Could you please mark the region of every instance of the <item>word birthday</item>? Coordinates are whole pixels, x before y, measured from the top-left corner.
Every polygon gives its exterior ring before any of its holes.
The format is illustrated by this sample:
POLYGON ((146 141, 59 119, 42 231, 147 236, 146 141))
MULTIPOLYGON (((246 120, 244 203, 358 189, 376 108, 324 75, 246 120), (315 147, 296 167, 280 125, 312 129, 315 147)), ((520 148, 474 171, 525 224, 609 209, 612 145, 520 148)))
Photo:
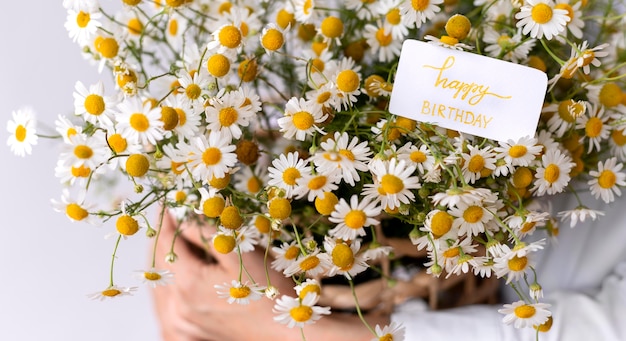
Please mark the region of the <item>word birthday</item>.
POLYGON ((502 99, 510 99, 512 96, 505 96, 490 92, 489 91, 489 86, 473 83, 468 83, 455 79, 451 80, 443 77, 444 71, 451 69, 455 63, 455 56, 448 56, 441 67, 429 65, 423 65, 423 67, 439 70, 434 86, 443 88, 444 89, 448 89, 457 90, 452 97, 456 99, 461 93, 461 100, 467 100, 468 104, 473 106, 479 103, 487 96, 493 96, 502 99), (473 95, 468 98, 466 98, 471 94, 473 95))
POLYGON ((493 120, 493 117, 481 114, 476 114, 472 111, 468 111, 442 104, 432 103, 424 99, 421 110, 421 114, 439 117, 466 125, 470 125, 481 128, 487 128, 488 124, 493 120))

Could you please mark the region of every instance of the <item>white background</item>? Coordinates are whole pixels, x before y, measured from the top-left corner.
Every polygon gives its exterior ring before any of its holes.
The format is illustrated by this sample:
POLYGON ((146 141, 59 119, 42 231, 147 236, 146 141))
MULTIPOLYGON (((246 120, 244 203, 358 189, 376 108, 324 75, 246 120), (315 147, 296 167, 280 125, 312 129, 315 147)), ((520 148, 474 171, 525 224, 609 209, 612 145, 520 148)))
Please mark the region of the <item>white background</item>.
POLYGON ((39 129, 42 133, 45 125, 53 127, 55 118, 60 114, 72 114, 74 83, 79 80, 86 84, 94 84, 101 76, 108 79, 109 75, 98 75, 97 70, 81 57, 79 49, 69 38, 64 27, 67 12, 58 1, 12 1, 3 3, 3 17, 0 21, 0 177, 2 184, 0 195, 0 213, 3 219, 0 228, 0 340, 14 341, 57 340, 81 341, 116 340, 159 340, 157 327, 151 304, 150 289, 133 278, 132 271, 145 268, 148 242, 142 232, 121 243, 116 266, 116 283, 123 286, 138 286, 139 290, 133 295, 103 302, 89 300, 86 295, 105 289, 108 284, 108 269, 115 241, 103 237, 114 229, 111 225, 96 227, 81 223, 72 223, 63 214, 53 211, 50 199, 60 200, 62 188, 54 174, 59 142, 41 139, 30 157, 22 158, 13 155, 6 145, 7 135, 6 124, 13 111, 24 105, 31 105, 38 114, 39 129))

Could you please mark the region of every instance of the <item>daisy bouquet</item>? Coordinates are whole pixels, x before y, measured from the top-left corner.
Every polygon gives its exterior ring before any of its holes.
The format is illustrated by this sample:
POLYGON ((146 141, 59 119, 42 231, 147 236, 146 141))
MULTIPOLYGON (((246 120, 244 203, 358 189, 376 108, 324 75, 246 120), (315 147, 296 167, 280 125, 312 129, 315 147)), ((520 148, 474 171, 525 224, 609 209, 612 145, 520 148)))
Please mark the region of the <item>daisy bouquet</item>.
MULTIPOLYGON (((567 191, 590 191, 598 199, 610 204, 626 184, 623 163, 626 159, 626 99, 624 73, 626 66, 626 15, 618 0, 390 0, 368 1, 295 0, 289 1, 123 0, 116 10, 106 9, 95 0, 64 0, 69 36, 107 80, 93 84, 75 83, 73 115, 57 117, 55 124, 62 145, 55 173, 68 190, 52 204, 72 221, 97 224, 109 220, 115 221, 116 249, 142 229, 148 238, 158 235, 165 210, 179 222, 195 219, 217 228, 204 238, 207 247, 222 253, 244 253, 263 247, 275 256, 267 265, 293 279, 297 297, 285 295, 276 300, 275 320, 294 328, 313 323, 331 310, 321 304, 327 278, 342 278, 353 291, 356 278, 369 271, 380 274, 388 287, 398 286, 403 276, 393 273, 395 261, 412 252, 423 256, 420 265, 428 276, 497 278, 516 289, 521 299, 503 306, 504 323, 547 331, 551 324, 550 306, 542 302, 540 279, 535 277, 533 259, 547 240, 527 241, 530 234, 557 237, 559 224, 595 219, 604 213, 580 205, 551 216, 543 198, 567 191), (388 110, 404 40, 421 40, 443 49, 455 49, 544 71, 549 80, 535 134, 516 139, 497 141, 397 115, 388 110), (97 183, 108 183, 114 177, 123 196, 115 207, 99 207, 95 200, 97 183), (149 209, 158 208, 161 219, 153 220, 149 209)), ((216 294, 234 304, 278 295, 268 278, 247 278, 244 270, 241 277, 216 288, 216 294)), ((8 124, 10 148, 18 155, 29 154, 38 137, 33 111, 23 109, 15 111, 8 124)), ((112 278, 95 297, 104 299, 128 294, 136 288, 121 286, 112 278)), ((150 285, 165 284, 172 274, 152 267, 141 274, 150 285)), ((376 338, 402 338, 400 326, 369 327, 376 338)))

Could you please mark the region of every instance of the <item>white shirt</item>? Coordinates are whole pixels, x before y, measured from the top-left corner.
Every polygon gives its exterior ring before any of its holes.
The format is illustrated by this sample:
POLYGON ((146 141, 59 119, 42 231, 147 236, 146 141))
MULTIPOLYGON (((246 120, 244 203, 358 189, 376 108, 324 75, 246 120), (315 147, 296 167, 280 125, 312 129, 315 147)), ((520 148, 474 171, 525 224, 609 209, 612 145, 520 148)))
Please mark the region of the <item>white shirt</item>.
MULTIPOLYGON (((560 224, 560 232, 557 243, 550 243, 540 252, 536 268, 539 282, 543 288, 544 297, 542 301, 550 304, 554 321, 550 332, 539 334, 539 340, 545 341, 558 340, 575 340, 609 341, 626 340, 626 196, 617 199, 609 205, 595 199, 588 193, 582 193, 581 198, 588 207, 604 211, 606 216, 601 216, 595 221, 586 221, 570 228, 568 222, 560 224)), ((405 325, 405 340, 460 340, 464 341, 536 340, 536 331, 531 328, 516 329, 511 325, 506 325, 501 322, 504 316, 496 311, 502 306, 478 305, 439 311, 428 311, 423 303, 414 301, 398 307, 390 319, 405 325)), ((561 195, 551 198, 555 212, 576 207, 578 201, 571 195, 561 195)), ((505 295, 505 304, 519 300, 517 296, 505 295)))

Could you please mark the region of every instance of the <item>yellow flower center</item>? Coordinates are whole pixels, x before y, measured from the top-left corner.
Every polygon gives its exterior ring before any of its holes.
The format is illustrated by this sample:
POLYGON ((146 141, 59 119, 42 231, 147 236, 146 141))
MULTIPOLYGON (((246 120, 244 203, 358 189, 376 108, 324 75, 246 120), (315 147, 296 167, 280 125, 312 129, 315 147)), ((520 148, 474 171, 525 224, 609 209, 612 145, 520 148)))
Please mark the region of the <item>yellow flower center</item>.
POLYGON ((77 158, 82 159, 88 159, 92 157, 93 155, 93 150, 89 146, 83 145, 77 145, 74 149, 74 154, 77 158))
POLYGON ((265 35, 262 36, 261 40, 262 46, 266 49, 270 51, 275 51, 279 49, 283 46, 284 42, 284 37, 282 33, 278 29, 272 28, 266 31, 265 35))
POLYGON ((183 168, 184 163, 179 162, 171 161, 171 165, 170 168, 173 173, 177 175, 181 175, 185 170, 184 166, 183 168))
POLYGON ((159 273, 153 272, 144 272, 144 278, 151 281, 157 281, 161 279, 162 277, 159 273))
POLYGON ((203 152, 202 157, 202 161, 203 161, 205 165, 210 166, 215 165, 219 163, 222 157, 222 153, 220 149, 216 147, 209 147, 203 152))
POLYGON ((306 271, 313 269, 319 265, 320 264, 320 260, 319 259, 316 255, 313 255, 306 258, 300 262, 300 266, 301 270, 306 271))
POLYGON ((533 21, 539 24, 545 24, 549 22, 552 18, 553 12, 552 8, 548 5, 544 3, 537 3, 531 10, 531 17, 533 21))
POLYGON ((168 106, 162 106, 161 109, 161 116, 160 120, 164 123, 163 128, 164 130, 169 131, 173 130, 178 124, 179 119, 177 111, 173 108, 168 106))
POLYGON ((129 236, 134 235, 139 229, 139 225, 137 221, 129 215, 122 215, 117 219, 116 224, 116 228, 118 232, 122 235, 129 236))
POLYGON ((452 226, 453 222, 453 217, 445 211, 439 211, 434 214, 431 220, 430 230, 431 230, 434 238, 436 239, 440 238, 448 232, 449 232, 452 226))
POLYGON ((149 160, 145 155, 141 154, 134 154, 130 155, 126 161, 126 170, 129 175, 133 177, 142 177, 148 172, 149 168, 149 160))
POLYGON ((575 14, 573 9, 569 4, 565 3, 559 3, 555 5, 555 9, 561 9, 566 11, 568 16, 570 20, 569 19, 568 23, 571 23, 574 18, 574 16, 575 14))
POLYGON ((327 102, 330 98, 331 97, 331 93, 327 91, 322 93, 317 97, 317 103, 319 104, 323 104, 327 102))
POLYGON ((318 196, 315 200, 315 206, 318 212, 323 215, 330 215, 334 210, 335 205, 338 203, 338 198, 334 193, 330 192, 324 192, 323 196, 318 196))
POLYGON ((301 306, 295 307, 290 310, 290 315, 293 320, 297 322, 305 322, 309 320, 312 316, 313 315, 313 311, 311 307, 307 306, 301 306))
POLYGON ((220 4, 217 12, 221 14, 230 13, 232 7, 232 3, 229 1, 225 1, 220 4))
POLYGON ((559 178, 560 174, 560 168, 555 164, 551 164, 546 167, 544 174, 544 178, 547 182, 552 183, 556 182, 559 178))
POLYGON ((310 179, 307 185, 310 190, 318 190, 322 188, 327 182, 327 177, 323 175, 319 175, 310 179))
POLYGON ((230 235, 218 234, 213 239, 213 243, 214 249, 218 252, 222 254, 226 254, 230 253, 234 249, 236 245, 236 241, 234 237, 230 235))
POLYGON ((452 258, 456 257, 460 255, 460 247, 454 247, 446 250, 442 253, 445 258, 452 258))
POLYGON ((313 126, 314 122, 314 117, 308 112, 304 111, 300 111, 293 114, 292 118, 294 126, 299 130, 307 130, 309 129, 313 126))
POLYGON ((303 5, 303 12, 307 15, 309 14, 313 6, 312 1, 310 0, 305 0, 304 4, 303 5))
POLYGON ((178 32, 178 20, 175 18, 170 18, 170 20, 168 26, 168 32, 170 35, 171 36, 176 36, 178 32))
POLYGON ((224 107, 226 108, 222 108, 219 112, 219 120, 220 124, 224 127, 228 127, 237 122, 238 116, 238 112, 235 108, 231 107, 224 107))
POLYGON ((276 23, 280 28, 285 29, 291 24, 292 27, 295 23, 295 16, 294 14, 289 12, 284 9, 281 9, 276 15, 276 23))
POLYGON ((619 86, 615 83, 611 82, 604 85, 601 89, 599 95, 599 99, 602 104, 607 107, 612 107, 616 106, 620 104, 622 99, 622 92, 619 86))
POLYGON ((254 224, 258 231, 262 233, 269 233, 271 228, 271 221, 263 215, 257 215, 255 219, 254 224))
POLYGON ((238 209, 234 206, 227 206, 222 212, 220 216, 220 222, 225 228, 234 230, 240 228, 243 223, 243 219, 238 209))
POLYGON ((101 292, 102 295, 108 297, 114 297, 120 294, 121 294, 121 292, 120 290, 111 288, 112 289, 107 289, 101 292))
POLYGON ((355 157, 353 153, 350 151, 346 149, 341 149, 340 151, 339 149, 339 154, 344 157, 351 161, 355 161, 355 157))
POLYGON ((300 253, 300 249, 296 246, 290 246, 286 251, 284 255, 284 258, 288 260, 292 260, 296 258, 300 253))
POLYGON ((67 216, 76 221, 79 221, 84 219, 88 216, 88 212, 83 208, 79 205, 75 203, 71 203, 66 206, 66 212, 67 216))
POLYGON ((249 31, 249 27, 247 23, 245 22, 241 22, 239 29, 240 29, 241 33, 242 36, 244 37, 248 36, 249 31))
POLYGON ((404 184, 402 180, 398 177, 392 174, 385 174, 382 178, 381 183, 381 187, 385 194, 396 194, 400 192, 404 189, 404 184))
POLYGON ((465 16, 460 14, 456 14, 449 18, 445 26, 446 33, 450 36, 459 40, 465 39, 469 33, 471 27, 471 23, 469 19, 465 16))
POLYGON ((185 125, 186 121, 186 112, 179 108, 175 108, 175 110, 178 116, 178 125, 183 126, 185 125))
POLYGON ((533 326, 533 328, 534 328, 540 332, 548 332, 551 328, 553 323, 553 319, 552 316, 549 316, 546 322, 543 323, 537 326, 533 326))
POLYGON ((334 16, 329 16, 323 20, 320 27, 321 29, 321 33, 325 36, 329 38, 339 38, 343 34, 344 26, 342 20, 334 16))
POLYGON ((301 177, 301 173, 298 169, 293 167, 288 167, 283 173, 283 177, 282 175, 283 180, 287 185, 292 186, 296 185, 296 180, 301 177))
POLYGON ((124 4, 131 6, 135 6, 137 5, 142 1, 140 0, 122 0, 124 4))
MULTIPOLYGON (((244 59, 240 64, 238 68, 238 74, 242 81, 246 82, 250 82, 254 80, 257 75, 258 67, 257 63, 255 59, 244 59)), ((245 102, 242 106, 246 106, 245 102)), ((248 105, 251 103, 246 104, 248 105)))
POLYGON ((175 201, 178 203, 184 203, 187 197, 187 195, 184 191, 180 191, 180 190, 175 193, 175 201))
POLYGON ((203 211, 204 215, 210 218, 216 218, 220 216, 223 211, 225 207, 225 201, 222 197, 216 196, 206 199, 203 203, 203 211))
POLYGON ((108 37, 104 38, 99 40, 96 49, 104 58, 110 59, 116 57, 118 53, 119 49, 119 44, 114 38, 108 37))
POLYGON ((176 8, 182 6, 188 0, 165 0, 166 5, 170 7, 176 8))
POLYGON ((620 130, 613 130, 611 133, 611 137, 614 143, 618 146, 622 146, 626 145, 626 134, 624 134, 624 129, 620 130))
POLYGON ((453 46, 459 43, 458 39, 447 35, 442 35, 440 39, 440 42, 447 45, 453 46))
POLYGON ((519 257, 515 256, 509 260, 508 263, 508 267, 510 270, 518 272, 519 271, 523 271, 526 267, 528 262, 528 258, 525 256, 519 257))
POLYGON ((93 94, 89 94, 85 99, 84 103, 84 107, 87 112, 92 115, 96 115, 96 116, 100 115, 104 112, 105 108, 105 104, 103 98, 99 95, 93 94))
POLYGON ((601 134, 603 126, 603 123, 601 119, 597 117, 590 117, 586 124, 585 125, 585 132, 587 137, 593 138, 597 137, 601 134))
POLYGON ((22 125, 18 125, 16 128, 15 133, 15 137, 17 141, 22 142, 26 139, 27 132, 26 128, 22 125))
POLYGON ((291 205, 288 199, 283 198, 275 198, 270 201, 268 206, 270 217, 281 220, 289 217, 291 213, 291 205))
POLYGON ((393 40, 391 33, 385 34, 385 29, 380 27, 377 31, 375 36, 380 46, 387 46, 391 44, 393 40))
POLYGON ((559 103, 558 110, 559 117, 565 121, 565 122, 572 123, 575 121, 575 118, 570 111, 570 107, 576 103, 573 100, 569 99, 571 100, 562 101, 559 103))
POLYGON ((515 308, 514 313, 518 318, 529 318, 535 315, 536 311, 536 310, 533 306, 529 305, 522 305, 515 308))
POLYGON ((392 335, 388 333, 384 335, 380 337, 379 336, 379 341, 394 341, 393 335, 392 335))
POLYGON ((367 218, 366 214, 361 210, 351 210, 351 211, 347 213, 344 220, 345 220, 345 224, 352 229, 359 229, 363 227, 366 222, 367 218))
POLYGON ((231 176, 228 172, 222 177, 218 178, 214 176, 213 175, 209 181, 210 186, 211 186, 219 190, 226 188, 229 184, 230 182, 231 176))
POLYGON ((244 298, 249 296, 251 292, 250 288, 246 286, 241 286, 243 287, 235 288, 237 287, 232 287, 229 289, 229 293, 231 297, 237 299, 244 298))
POLYGON ((526 146, 522 145, 513 145, 509 150, 509 155, 514 158, 519 158, 527 154, 527 150, 526 146))
POLYGON ((89 176, 91 172, 91 169, 82 165, 78 167, 71 167, 71 172, 72 176, 77 177, 83 177, 85 178, 89 176))
POLYGON ((77 14, 76 18, 76 22, 79 28, 86 28, 90 21, 90 14, 82 11, 81 11, 77 14))
POLYGON ((142 113, 135 113, 131 115, 130 120, 130 126, 135 130, 139 132, 143 132, 147 130, 150 126, 150 124, 148 118, 142 113))
POLYGON ((430 4, 430 0, 411 0, 411 2, 412 8, 416 11, 420 12, 426 10, 430 4))
POLYGON ((185 93, 189 99, 194 100, 198 99, 200 96, 202 92, 201 88, 196 84, 195 84, 191 83, 193 84, 188 85, 185 90, 185 93))
POLYGON ((399 8, 393 8, 387 13, 385 17, 387 22, 395 26, 401 23, 401 16, 399 8))
POLYGON ((422 163, 426 161, 427 159, 426 154, 418 150, 410 153, 410 160, 413 162, 418 163, 422 163))
POLYGON ((484 214, 483 208, 479 206, 469 206, 463 213, 463 217, 466 222, 471 223, 475 223, 481 220, 484 214))
POLYGON ((598 178, 598 185, 603 188, 606 189, 612 188, 615 185, 616 181, 616 177, 615 173, 611 170, 603 170, 598 178))
POLYGON ((308 293, 314 293, 318 295, 318 296, 321 295, 321 287, 318 285, 313 284, 309 284, 302 288, 299 295, 300 300, 301 299, 304 299, 308 293))
POLYGON ((227 74, 230 70, 230 63, 229 59, 225 56, 221 54, 214 54, 208 59, 207 64, 207 69, 209 73, 215 77, 222 77, 227 74))
POLYGON ((228 48, 237 48, 241 44, 242 38, 242 34, 239 28, 238 28, 233 25, 228 25, 223 27, 220 31, 218 35, 218 39, 220 44, 228 48))
POLYGON ((311 61, 311 72, 317 72, 321 73, 323 72, 325 68, 325 64, 324 61, 318 58, 313 58, 311 61))
POLYGON ((127 146, 127 140, 120 135, 120 134, 116 133, 108 137, 108 142, 113 151, 118 154, 123 152, 126 150, 127 146))
POLYGON ((480 155, 475 155, 470 158, 467 169, 471 172, 474 173, 478 173, 482 171, 484 167, 485 163, 485 162, 484 158, 480 155))
POLYGON ((343 243, 339 243, 333 248, 332 253, 332 260, 333 264, 340 268, 342 270, 347 270, 351 269, 354 263, 355 258, 352 250, 349 246, 343 243))
POLYGON ((521 232, 525 233, 530 231, 531 230, 536 226, 536 222, 527 222, 522 225, 521 232))
POLYGON ((137 35, 141 34, 141 33, 143 29, 143 25, 141 21, 137 18, 133 18, 128 21, 127 25, 129 33, 132 34, 137 35))
POLYGON ((337 87, 340 91, 349 93, 354 91, 358 89, 360 81, 358 74, 352 70, 344 70, 339 73, 336 80, 337 87))

